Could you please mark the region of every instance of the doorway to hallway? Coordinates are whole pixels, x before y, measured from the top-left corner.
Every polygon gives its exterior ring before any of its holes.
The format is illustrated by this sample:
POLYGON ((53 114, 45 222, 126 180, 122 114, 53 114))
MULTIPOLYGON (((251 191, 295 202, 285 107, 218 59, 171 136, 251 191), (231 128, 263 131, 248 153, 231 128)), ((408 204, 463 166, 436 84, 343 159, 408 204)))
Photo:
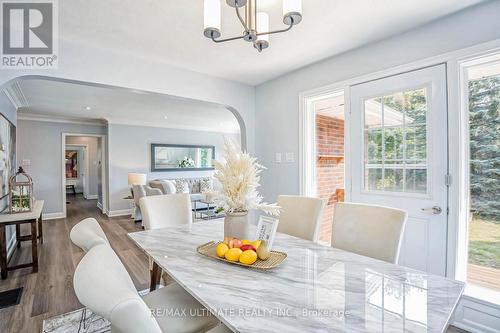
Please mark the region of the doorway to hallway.
POLYGON ((104 214, 106 205, 105 200, 106 196, 105 177, 105 136, 101 135, 87 134, 63 133, 62 138, 62 144, 63 156, 61 177, 62 181, 64 216, 68 215, 66 205, 70 205, 74 200, 70 199, 93 200, 94 204, 104 214))

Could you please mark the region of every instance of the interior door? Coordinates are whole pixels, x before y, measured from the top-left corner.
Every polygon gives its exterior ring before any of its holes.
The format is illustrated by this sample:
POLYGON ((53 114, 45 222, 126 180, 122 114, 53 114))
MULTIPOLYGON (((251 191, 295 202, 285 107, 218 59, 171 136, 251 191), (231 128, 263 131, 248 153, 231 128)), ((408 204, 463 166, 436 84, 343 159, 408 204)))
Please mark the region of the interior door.
POLYGON ((436 274, 445 275, 446 270, 447 218, 447 113, 446 90, 446 70, 444 64, 351 86, 351 158, 352 178, 351 201, 356 202, 369 203, 393 207, 406 210, 409 216, 402 244, 399 264, 436 274))

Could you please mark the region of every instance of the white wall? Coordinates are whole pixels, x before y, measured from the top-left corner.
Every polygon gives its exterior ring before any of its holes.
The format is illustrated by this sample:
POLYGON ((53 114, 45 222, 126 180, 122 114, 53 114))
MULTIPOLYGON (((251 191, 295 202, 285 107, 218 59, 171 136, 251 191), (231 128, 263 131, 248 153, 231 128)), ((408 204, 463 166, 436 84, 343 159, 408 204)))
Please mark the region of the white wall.
MULTIPOLYGON (((245 122, 247 147, 250 152, 254 152, 254 115, 255 93, 254 87, 232 81, 173 67, 166 63, 158 62, 157 60, 140 58, 133 55, 115 51, 107 48, 103 45, 93 45, 86 43, 80 43, 70 38, 59 38, 59 68, 54 70, 12 70, 0 69, 0 88, 10 80, 25 75, 37 75, 112 85, 129 88, 155 92, 217 103, 234 108, 245 122)), ((64 30, 61 26, 59 34, 64 35, 64 30)), ((65 2, 59 2, 60 7, 65 2)))
POLYGON ((403 64, 500 38, 500 1, 492 1, 445 18, 407 33, 336 56, 288 74, 258 86, 256 90, 256 153, 261 163, 268 168, 262 175, 262 193, 268 201, 275 200, 278 194, 299 194, 299 168, 298 164, 299 144, 299 93, 305 91, 403 64), (274 163, 275 152, 295 152, 295 163, 274 163))
POLYGON ((55 214, 63 212, 62 171, 61 167, 62 159, 62 133, 91 134, 106 134, 106 127, 99 126, 63 123, 46 122, 27 120, 18 120, 17 135, 17 155, 18 165, 23 160, 30 160, 30 165, 25 167, 26 172, 30 174, 33 178, 34 184, 34 195, 38 198, 45 200, 44 214, 55 214))
MULTIPOLYGON (((86 181, 87 194, 91 197, 97 197, 98 193, 98 172, 101 166, 99 164, 100 157, 98 155, 98 137, 74 136, 66 136, 66 144, 79 145, 87 145, 87 156, 84 157, 88 159, 88 166, 89 170, 87 170, 86 181)), ((84 166, 80 164, 80 170, 83 170, 84 166)), ((78 190, 83 191, 83 187, 78 190)), ((86 159, 83 163, 87 163, 86 159)))
MULTIPOLYGON (((11 122, 15 125, 17 124, 16 110, 4 92, 0 90, 0 113, 11 122)), ((6 232, 7 250, 8 256, 12 252, 14 244, 15 238, 15 226, 6 226, 6 232)), ((0 212, 7 208, 8 204, 8 197, 4 197, 4 198, 0 200, 0 212)))
POLYGON ((108 124, 109 160, 109 209, 112 213, 129 209, 129 202, 122 199, 130 193, 127 178, 129 172, 139 172, 148 174, 148 180, 160 178, 194 178, 212 175, 214 171, 184 171, 162 172, 151 172, 150 160, 151 156, 150 148, 151 143, 215 145, 216 159, 220 158, 223 152, 224 137, 228 137, 239 141, 239 134, 226 134, 213 132, 159 128, 126 125, 108 124))

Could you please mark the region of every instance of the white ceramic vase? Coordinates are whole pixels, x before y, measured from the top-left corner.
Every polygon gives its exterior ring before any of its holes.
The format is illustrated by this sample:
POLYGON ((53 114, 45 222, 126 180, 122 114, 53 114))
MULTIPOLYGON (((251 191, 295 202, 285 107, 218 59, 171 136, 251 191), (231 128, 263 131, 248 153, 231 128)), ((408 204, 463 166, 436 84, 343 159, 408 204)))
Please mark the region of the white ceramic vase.
POLYGON ((235 213, 227 213, 224 220, 224 237, 230 237, 237 238, 241 240, 244 239, 251 239, 250 230, 250 225, 248 219, 248 212, 237 212, 235 213))

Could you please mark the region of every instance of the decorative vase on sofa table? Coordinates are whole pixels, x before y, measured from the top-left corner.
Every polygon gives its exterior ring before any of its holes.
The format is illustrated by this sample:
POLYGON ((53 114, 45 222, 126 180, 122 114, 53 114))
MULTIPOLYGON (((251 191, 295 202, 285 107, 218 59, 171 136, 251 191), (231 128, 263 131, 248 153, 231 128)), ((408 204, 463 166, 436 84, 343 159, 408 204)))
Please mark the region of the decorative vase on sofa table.
POLYGON ((250 234, 251 233, 250 229, 250 225, 248 219, 248 211, 243 212, 227 213, 224 219, 224 237, 231 237, 240 239, 248 239, 252 238, 250 234))

